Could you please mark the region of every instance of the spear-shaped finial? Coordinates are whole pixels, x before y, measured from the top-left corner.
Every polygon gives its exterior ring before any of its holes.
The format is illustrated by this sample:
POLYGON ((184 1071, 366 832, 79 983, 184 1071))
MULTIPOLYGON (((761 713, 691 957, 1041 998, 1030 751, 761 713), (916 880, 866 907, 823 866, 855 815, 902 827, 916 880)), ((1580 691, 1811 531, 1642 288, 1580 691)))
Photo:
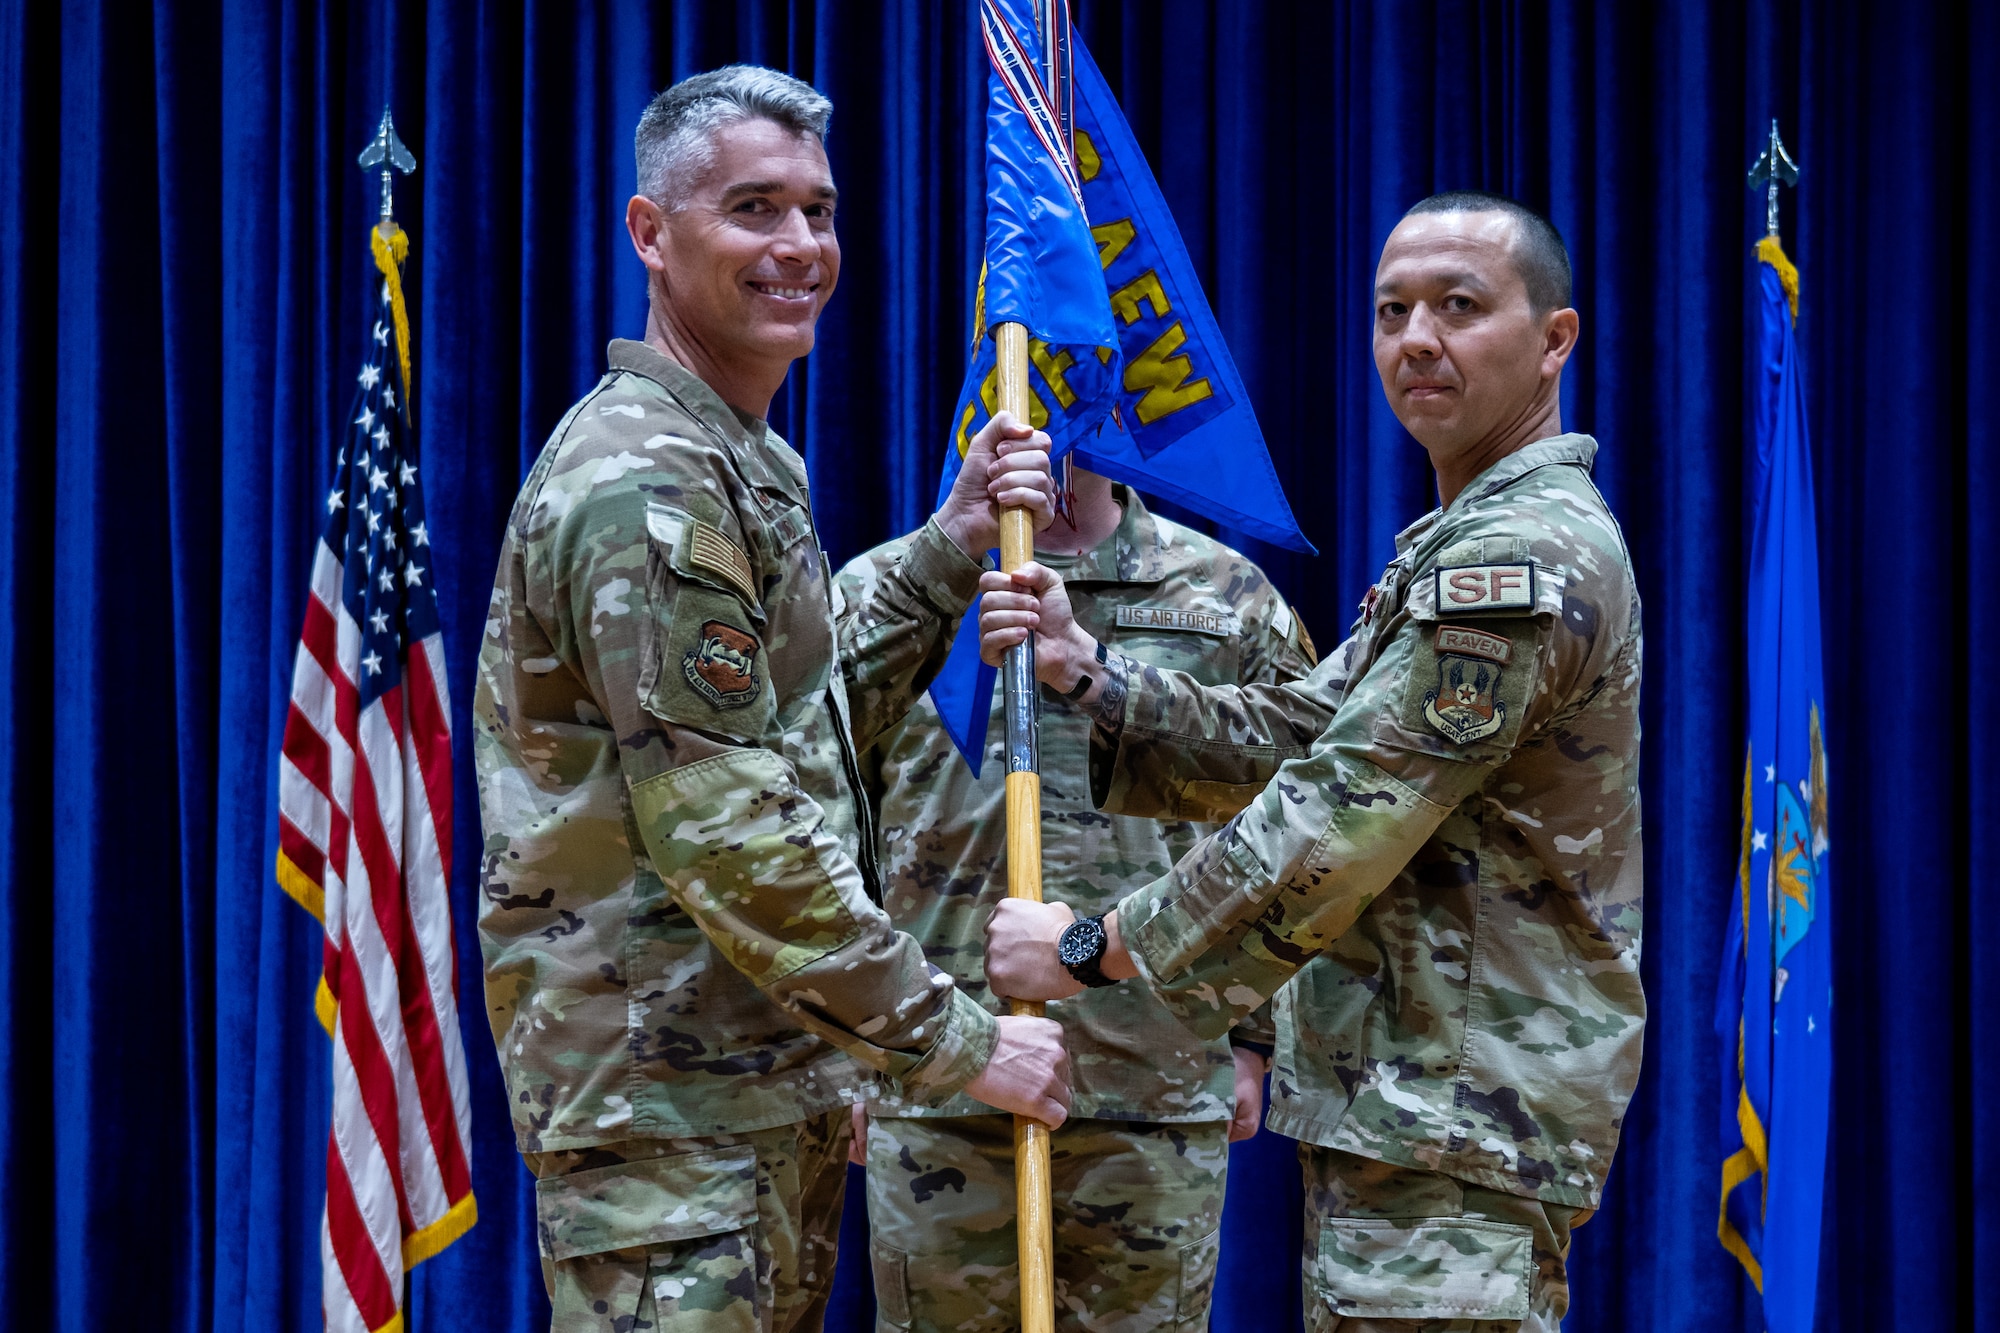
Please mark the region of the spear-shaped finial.
POLYGON ((1778 191, 1780 185, 1796 186, 1800 170, 1787 153, 1779 135, 1778 121, 1772 118, 1767 147, 1754 163, 1748 174, 1748 185, 1753 188, 1764 184, 1767 188, 1767 235, 1776 237, 1779 232, 1778 209, 1778 191))
POLYGON ((392 168, 405 174, 413 173, 416 168, 415 158, 395 132, 389 108, 385 105, 384 113, 374 138, 359 156, 358 163, 364 169, 380 166, 381 172, 381 230, 386 237, 393 228, 392 168))

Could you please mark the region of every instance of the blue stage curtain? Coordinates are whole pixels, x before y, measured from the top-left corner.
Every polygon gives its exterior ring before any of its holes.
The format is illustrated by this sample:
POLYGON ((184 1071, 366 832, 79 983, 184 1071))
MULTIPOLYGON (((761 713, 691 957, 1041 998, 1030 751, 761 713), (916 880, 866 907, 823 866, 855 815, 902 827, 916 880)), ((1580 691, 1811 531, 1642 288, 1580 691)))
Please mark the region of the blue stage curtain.
MULTIPOLYGON (((560 413, 600 372, 605 340, 643 329, 644 285, 621 228, 634 120, 650 94, 681 75, 739 58, 791 69, 831 94, 846 268, 816 351, 773 408, 812 468, 817 522, 835 560, 918 523, 927 511, 968 336, 982 65, 968 3, 904 0, 683 3, 436 0, 0 7, 0 999, 0 1327, 315 1329, 329 1053, 310 1012, 319 931, 274 885, 275 756, 329 447, 362 336, 376 182, 353 167, 387 100, 421 165, 397 199, 413 238, 418 410, 460 750, 455 898, 481 1224, 415 1275, 416 1330, 545 1328, 528 1181, 514 1152, 478 985, 476 816, 467 707, 501 524, 521 475, 560 413)), ((1404 207, 1435 188, 1495 187, 1547 208, 1572 245, 1585 335, 1565 388, 1566 421, 1603 441, 1599 475, 1631 543, 1648 611, 1646 1068, 1602 1214, 1576 1235, 1572 1330, 1756 1329, 1755 1302, 1713 1237, 1718 1175, 1710 1004, 1733 867, 1742 716, 1746 285, 1764 208, 1742 179, 1775 113, 1806 175, 1783 202, 1787 244, 1804 273, 1802 334, 1820 497, 1837 908, 1837 1073, 1824 1329, 2000 1330, 2000 1206, 1988 1182, 2000 1138, 2000 913, 1980 885, 2000 800, 1976 738, 2000 652, 1995 475, 2000 20, 1994 8, 1826 3, 1281 5, 1175 0, 1076 0, 1081 26, 1150 155, 1234 349, 1317 561, 1256 547, 1323 645, 1337 640, 1399 527, 1433 503, 1425 460, 1386 413, 1369 359, 1370 286, 1377 247, 1404 207)), ((1298 1199, 1289 1144, 1266 1136, 1237 1150, 1214 1327, 1232 1332, 1296 1326, 1298 1199)), ((832 1328, 867 1327, 866 1254, 849 1243, 832 1328)))

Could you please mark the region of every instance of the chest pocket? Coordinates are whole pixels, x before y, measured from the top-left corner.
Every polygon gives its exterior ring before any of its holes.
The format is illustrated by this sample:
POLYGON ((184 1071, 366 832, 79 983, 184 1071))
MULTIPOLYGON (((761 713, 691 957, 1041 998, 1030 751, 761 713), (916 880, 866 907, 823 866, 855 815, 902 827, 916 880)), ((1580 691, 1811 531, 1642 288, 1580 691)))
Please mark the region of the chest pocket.
POLYGON ((1554 617, 1561 612, 1563 572, 1525 560, 1476 564, 1447 564, 1444 560, 1413 578, 1404 608, 1411 622, 1404 632, 1414 636, 1398 717, 1405 732, 1444 752, 1477 759, 1504 756, 1518 744, 1542 672, 1554 617))
POLYGON ((769 533, 776 548, 781 551, 794 550, 812 531, 809 514, 802 506, 790 505, 777 514, 770 524, 769 533))
POLYGON ((765 614, 757 595, 758 581, 747 554, 726 532, 688 513, 658 504, 647 505, 647 589, 651 624, 638 684, 642 705, 660 719, 743 740, 758 740, 772 728, 775 717, 765 614))

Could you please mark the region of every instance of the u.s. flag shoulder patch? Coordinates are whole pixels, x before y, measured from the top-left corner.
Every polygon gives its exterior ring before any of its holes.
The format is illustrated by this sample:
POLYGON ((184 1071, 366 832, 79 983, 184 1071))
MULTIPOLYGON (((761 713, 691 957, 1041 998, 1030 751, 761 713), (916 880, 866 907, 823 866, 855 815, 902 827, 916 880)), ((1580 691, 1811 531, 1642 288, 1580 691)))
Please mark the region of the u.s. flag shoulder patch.
POLYGON ((1435 570, 1437 612, 1442 615, 1451 614, 1512 611, 1521 612, 1533 611, 1536 606, 1536 566, 1531 562, 1442 567, 1435 570))

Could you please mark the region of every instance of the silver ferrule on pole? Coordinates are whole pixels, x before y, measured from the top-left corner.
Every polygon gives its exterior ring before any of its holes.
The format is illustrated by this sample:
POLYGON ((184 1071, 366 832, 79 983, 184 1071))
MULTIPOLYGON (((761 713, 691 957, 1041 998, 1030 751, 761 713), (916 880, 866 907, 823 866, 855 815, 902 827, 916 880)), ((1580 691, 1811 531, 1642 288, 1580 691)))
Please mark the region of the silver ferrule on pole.
POLYGON ((1007 772, 1039 772, 1038 735, 1037 721, 1039 700, 1034 661, 1034 637, 1032 632, 1027 641, 1009 650, 1004 661, 1003 678, 1007 772))

